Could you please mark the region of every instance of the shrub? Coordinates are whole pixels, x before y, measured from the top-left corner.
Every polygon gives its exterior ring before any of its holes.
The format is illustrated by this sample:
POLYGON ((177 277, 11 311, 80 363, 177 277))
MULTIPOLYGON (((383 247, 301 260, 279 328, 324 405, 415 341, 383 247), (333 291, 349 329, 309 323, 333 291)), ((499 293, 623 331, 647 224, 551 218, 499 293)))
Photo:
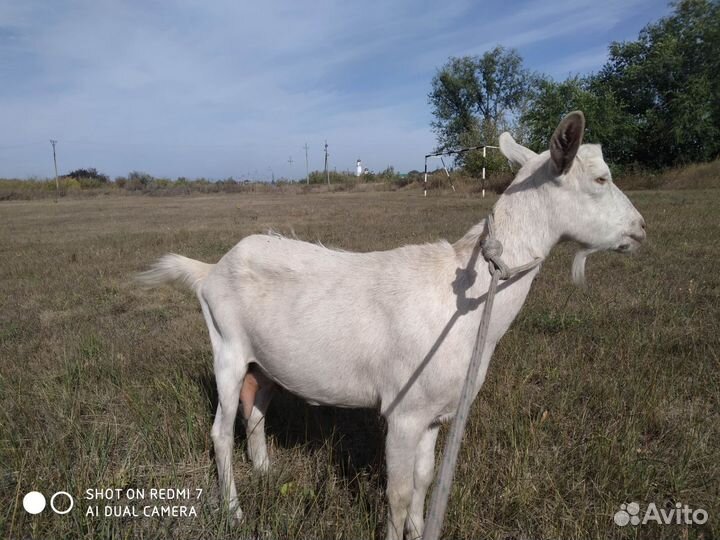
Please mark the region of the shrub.
MULTIPOLYGON (((63 177, 59 179, 59 186, 62 191, 68 191, 81 190, 82 186, 79 180, 73 178, 67 177, 63 177)), ((54 182, 50 181, 48 183, 50 189, 54 191, 55 187, 54 182)))
POLYGON ((140 191, 145 190, 148 186, 154 179, 150 174, 136 171, 131 171, 128 175, 127 179, 123 186, 126 190, 131 191, 140 191))
MULTIPOLYGON (((330 171, 328 176, 331 184, 345 183, 352 184, 357 183, 357 178, 349 173, 343 173, 335 171, 330 171)), ((309 175, 310 184, 327 184, 327 177, 325 171, 312 171, 309 175)))
POLYGON ((395 171, 393 166, 389 165, 386 169, 377 174, 377 178, 382 181, 394 181, 398 176, 395 171))
POLYGON ((107 175, 100 173, 94 168, 83 169, 81 168, 72 171, 64 176, 72 178, 77 180, 84 179, 95 180, 97 184, 105 184, 109 182, 109 178, 107 175))
POLYGON ((97 178, 87 177, 80 177, 76 178, 72 178, 79 183, 81 189, 92 189, 101 187, 107 183, 102 181, 97 178))

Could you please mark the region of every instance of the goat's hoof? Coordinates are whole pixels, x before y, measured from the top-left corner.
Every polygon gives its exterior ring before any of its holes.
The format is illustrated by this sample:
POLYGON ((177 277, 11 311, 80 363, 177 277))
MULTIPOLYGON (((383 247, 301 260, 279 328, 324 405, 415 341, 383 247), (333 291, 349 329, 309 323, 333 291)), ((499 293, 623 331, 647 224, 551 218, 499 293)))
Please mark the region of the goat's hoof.
POLYGON ((243 522, 244 518, 244 516, 242 511, 238 506, 232 513, 232 519, 235 524, 239 524, 243 522))
POLYGON ((229 514, 228 514, 230 521, 236 524, 241 524, 244 520, 244 515, 238 502, 234 502, 228 506, 229 514))

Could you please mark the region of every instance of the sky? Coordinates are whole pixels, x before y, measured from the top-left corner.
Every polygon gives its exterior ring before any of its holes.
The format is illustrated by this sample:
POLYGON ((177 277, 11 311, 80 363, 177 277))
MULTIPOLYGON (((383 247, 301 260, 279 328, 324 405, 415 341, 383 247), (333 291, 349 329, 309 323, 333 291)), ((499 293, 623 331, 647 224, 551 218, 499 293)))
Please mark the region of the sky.
POLYGON ((91 166, 114 178, 137 170, 161 177, 260 179, 305 177, 305 143, 311 171, 324 167, 324 144, 327 139, 330 170, 354 170, 356 158, 375 172, 391 165, 401 172, 423 168, 423 157, 437 142, 430 125, 433 116, 427 98, 434 74, 451 56, 480 55, 498 45, 517 49, 528 68, 559 80, 600 70, 611 41, 634 40, 645 25, 671 12, 668 2, 656 0, 455 1, 435 2, 412 0, 341 2, 202 0, 160 1, 0 0, 0 178, 53 177, 52 139, 56 139, 59 174, 91 166))

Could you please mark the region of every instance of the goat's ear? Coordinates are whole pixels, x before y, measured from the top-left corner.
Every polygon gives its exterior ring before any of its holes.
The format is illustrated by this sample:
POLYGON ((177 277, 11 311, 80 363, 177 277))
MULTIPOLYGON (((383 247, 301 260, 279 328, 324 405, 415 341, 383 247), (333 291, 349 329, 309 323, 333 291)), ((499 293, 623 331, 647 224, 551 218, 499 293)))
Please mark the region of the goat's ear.
POLYGON ((554 166, 556 174, 561 175, 566 173, 570 168, 582 142, 585 125, 585 119, 584 114, 580 111, 573 111, 564 117, 556 129, 550 141, 550 150, 551 160, 554 166))
POLYGON ((508 132, 503 132, 499 138, 499 144, 501 153, 510 161, 513 166, 520 168, 529 160, 537 155, 535 152, 517 143, 508 132))

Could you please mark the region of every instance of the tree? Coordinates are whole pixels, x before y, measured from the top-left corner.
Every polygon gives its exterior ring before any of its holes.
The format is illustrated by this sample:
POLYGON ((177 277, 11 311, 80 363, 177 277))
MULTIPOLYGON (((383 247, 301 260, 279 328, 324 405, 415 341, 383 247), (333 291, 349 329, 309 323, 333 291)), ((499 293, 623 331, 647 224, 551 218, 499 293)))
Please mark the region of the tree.
POLYGON ((676 4, 673 14, 645 27, 636 41, 612 43, 609 48, 609 60, 599 73, 584 78, 572 77, 563 82, 556 82, 546 78, 538 79, 531 92, 531 106, 521 117, 521 124, 528 130, 528 144, 535 149, 544 149, 555 125, 563 115, 575 109, 583 110, 587 118, 586 141, 602 143, 605 154, 609 161, 619 164, 637 163, 654 168, 717 158, 720 153, 720 58, 716 51, 720 50, 720 3, 707 0, 683 0, 676 4))
POLYGON ((498 134, 511 120, 510 115, 517 111, 527 94, 530 78, 528 71, 523 68, 522 59, 515 50, 507 50, 499 46, 481 56, 451 57, 432 79, 432 89, 428 96, 435 119, 431 124, 437 135, 439 149, 448 149, 462 144, 467 145, 472 142, 495 141, 498 134))
POLYGON ((531 105, 522 115, 520 121, 528 130, 527 145, 539 152, 548 148, 550 138, 559 122, 566 114, 574 110, 583 110, 587 120, 584 140, 589 143, 602 143, 605 156, 610 162, 625 163, 634 160, 635 140, 638 132, 631 116, 624 112, 621 104, 610 90, 597 83, 594 77, 582 78, 576 76, 559 83, 547 78, 538 79, 531 95, 531 105))
MULTIPOLYGON (((608 160, 617 164, 638 164, 653 168, 716 159, 720 154, 720 0, 678 0, 672 14, 646 26, 635 41, 613 42, 609 48, 609 60, 599 73, 585 77, 571 77, 562 82, 531 75, 522 66, 522 60, 517 52, 497 47, 480 57, 451 58, 433 78, 429 99, 435 119, 431 125, 436 132, 440 150, 455 146, 473 146, 496 140, 500 131, 510 128, 518 138, 537 150, 543 150, 559 120, 571 110, 582 109, 587 117, 585 140, 602 144, 608 160)), ((467 153, 460 163, 470 172, 484 163, 467 153)))
POLYGON ((720 27, 720 2, 706 0, 682 0, 676 4, 673 14, 647 26, 641 31, 637 41, 611 43, 609 60, 597 77, 597 85, 609 89, 632 117, 637 129, 637 143, 635 147, 635 158, 642 163, 658 166, 713 159, 720 154, 720 27))

